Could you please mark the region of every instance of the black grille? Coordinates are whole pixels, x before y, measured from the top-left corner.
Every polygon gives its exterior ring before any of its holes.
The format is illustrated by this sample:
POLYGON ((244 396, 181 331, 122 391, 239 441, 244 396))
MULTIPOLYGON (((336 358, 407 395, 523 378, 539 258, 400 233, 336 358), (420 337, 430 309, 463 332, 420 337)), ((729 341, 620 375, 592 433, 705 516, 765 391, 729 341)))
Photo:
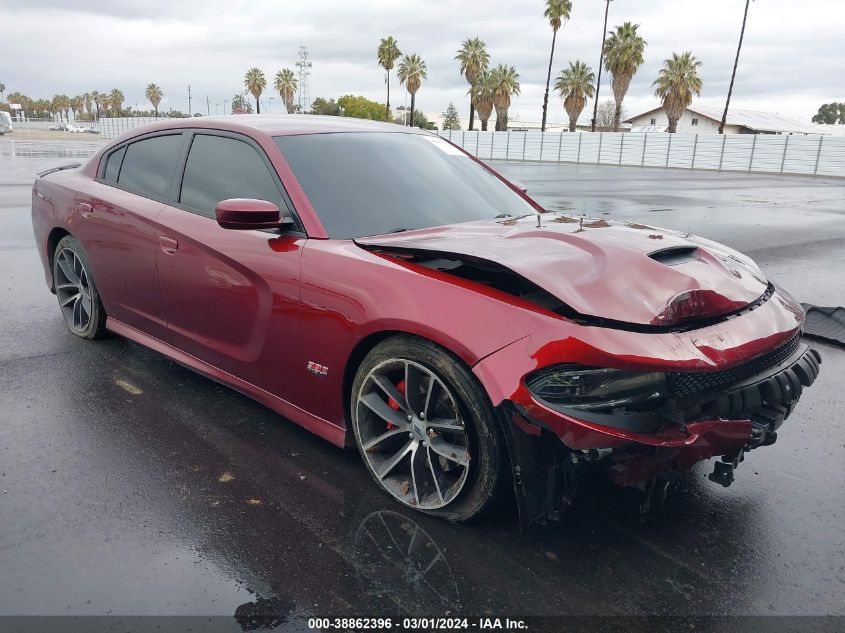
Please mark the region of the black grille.
POLYGON ((799 331, 792 339, 779 347, 748 362, 723 371, 711 372, 705 372, 671 373, 667 374, 670 386, 674 395, 678 397, 685 397, 704 392, 709 392, 725 386, 740 382, 756 374, 781 363, 793 354, 799 346, 801 334, 799 331))

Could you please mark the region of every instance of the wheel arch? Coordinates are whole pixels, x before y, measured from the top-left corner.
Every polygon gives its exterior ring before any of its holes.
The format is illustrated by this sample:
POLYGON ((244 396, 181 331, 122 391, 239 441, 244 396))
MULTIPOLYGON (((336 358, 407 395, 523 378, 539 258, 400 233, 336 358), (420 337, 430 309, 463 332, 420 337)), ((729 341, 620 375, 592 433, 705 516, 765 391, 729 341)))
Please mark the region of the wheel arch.
POLYGON ((47 258, 49 269, 50 290, 55 293, 54 266, 54 260, 55 254, 58 244, 64 237, 73 235, 63 227, 54 227, 48 235, 47 242, 47 258))

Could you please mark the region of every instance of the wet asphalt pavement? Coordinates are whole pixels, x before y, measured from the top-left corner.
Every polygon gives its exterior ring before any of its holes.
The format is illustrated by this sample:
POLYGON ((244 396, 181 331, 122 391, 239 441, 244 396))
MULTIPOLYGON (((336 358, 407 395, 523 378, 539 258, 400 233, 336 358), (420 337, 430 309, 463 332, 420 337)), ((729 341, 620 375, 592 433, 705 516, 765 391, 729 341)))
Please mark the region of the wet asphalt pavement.
MULTIPOLYGON (((752 452, 738 470, 736 483, 726 490, 708 481, 703 464, 692 471, 658 514, 639 516, 637 495, 590 476, 582 484, 578 504, 562 521, 519 534, 512 514, 468 526, 452 525, 404 510, 375 488, 355 453, 332 447, 249 399, 197 375, 151 351, 117 337, 91 344, 67 333, 54 298, 45 287, 29 221, 30 186, 40 158, 8 158, 0 143, 0 318, 4 328, 0 352, 0 615, 233 615, 267 599, 285 616, 284 630, 305 630, 308 616, 361 614, 620 615, 845 615, 845 389, 845 350, 814 342, 824 359, 820 379, 805 395, 774 446, 752 452)), ((498 166, 548 207, 693 231, 742 249, 801 301, 827 305, 845 305, 845 180, 585 166, 498 166)))

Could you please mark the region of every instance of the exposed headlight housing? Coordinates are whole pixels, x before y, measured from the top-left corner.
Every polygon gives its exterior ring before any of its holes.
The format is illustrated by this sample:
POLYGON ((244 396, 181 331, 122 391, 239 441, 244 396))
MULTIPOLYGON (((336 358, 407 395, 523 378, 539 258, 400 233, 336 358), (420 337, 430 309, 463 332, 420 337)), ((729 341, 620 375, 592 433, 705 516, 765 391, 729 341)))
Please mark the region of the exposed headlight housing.
POLYGON ((541 369, 528 376, 526 385, 535 397, 557 407, 573 408, 588 411, 609 411, 619 408, 631 408, 643 410, 658 406, 670 394, 665 372, 643 372, 591 367, 567 364, 553 366, 541 369))

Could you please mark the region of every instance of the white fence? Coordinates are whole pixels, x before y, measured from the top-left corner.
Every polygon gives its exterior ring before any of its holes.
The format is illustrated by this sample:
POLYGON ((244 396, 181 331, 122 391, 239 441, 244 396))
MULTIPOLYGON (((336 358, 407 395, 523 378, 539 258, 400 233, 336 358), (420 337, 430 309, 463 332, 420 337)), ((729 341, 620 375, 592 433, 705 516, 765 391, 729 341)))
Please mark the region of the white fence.
POLYGON ((524 131, 492 132, 442 130, 438 133, 483 160, 493 159, 618 165, 817 175, 845 177, 845 137, 782 135, 700 135, 653 133, 584 133, 524 131))
MULTIPOLYGON (((113 139, 130 130, 165 119, 165 117, 156 118, 152 117, 122 117, 112 118, 104 117, 96 121, 71 120, 70 123, 88 130, 95 130, 103 140, 113 139)), ((15 119, 12 124, 16 130, 44 130, 60 125, 63 121, 42 119, 33 119, 19 120, 15 119)))

